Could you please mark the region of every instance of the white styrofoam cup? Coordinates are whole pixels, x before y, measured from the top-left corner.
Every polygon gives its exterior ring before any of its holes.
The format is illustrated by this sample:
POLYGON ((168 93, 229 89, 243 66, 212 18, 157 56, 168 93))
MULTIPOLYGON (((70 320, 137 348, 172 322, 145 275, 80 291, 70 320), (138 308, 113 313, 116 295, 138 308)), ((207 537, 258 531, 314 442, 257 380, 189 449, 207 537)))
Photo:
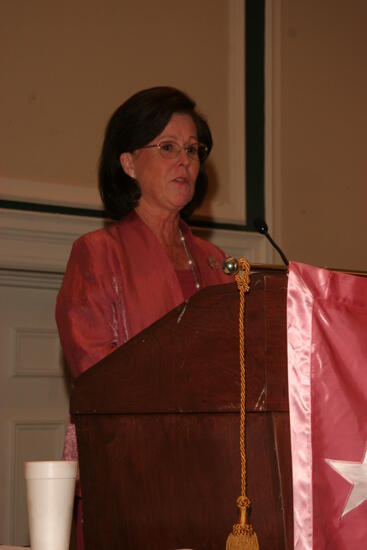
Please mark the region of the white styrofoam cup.
POLYGON ((25 462, 25 476, 27 491, 27 502, 29 527, 32 550, 69 550, 71 526, 77 468, 77 461, 62 461, 25 462))

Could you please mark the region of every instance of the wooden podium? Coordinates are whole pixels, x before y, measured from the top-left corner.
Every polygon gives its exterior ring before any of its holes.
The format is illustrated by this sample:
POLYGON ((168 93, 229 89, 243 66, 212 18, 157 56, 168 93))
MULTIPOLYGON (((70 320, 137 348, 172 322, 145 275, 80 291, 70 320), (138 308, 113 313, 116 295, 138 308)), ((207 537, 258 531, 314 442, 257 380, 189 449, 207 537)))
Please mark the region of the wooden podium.
MULTIPOLYGON (((205 288, 186 303, 181 305, 82 375, 76 382, 72 393, 71 410, 76 423, 83 499, 86 550, 171 550, 181 548, 200 550, 224 550, 227 536, 237 518, 236 500, 240 491, 239 421, 240 381, 238 330, 239 293, 235 284, 205 288)), ((292 489, 286 354, 286 301, 287 273, 269 268, 252 273, 249 293, 246 300, 247 441, 247 492, 252 502, 251 521, 258 535, 261 550, 291 550, 293 546, 292 489)))

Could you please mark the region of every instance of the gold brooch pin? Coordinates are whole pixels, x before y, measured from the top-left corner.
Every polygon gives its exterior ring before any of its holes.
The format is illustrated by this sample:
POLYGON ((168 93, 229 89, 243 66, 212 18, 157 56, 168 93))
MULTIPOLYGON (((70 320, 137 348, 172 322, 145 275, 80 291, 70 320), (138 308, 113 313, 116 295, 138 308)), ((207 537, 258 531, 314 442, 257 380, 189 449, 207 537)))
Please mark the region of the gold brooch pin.
POLYGON ((209 256, 208 257, 208 262, 210 267, 214 269, 218 269, 219 267, 218 263, 213 257, 209 256))

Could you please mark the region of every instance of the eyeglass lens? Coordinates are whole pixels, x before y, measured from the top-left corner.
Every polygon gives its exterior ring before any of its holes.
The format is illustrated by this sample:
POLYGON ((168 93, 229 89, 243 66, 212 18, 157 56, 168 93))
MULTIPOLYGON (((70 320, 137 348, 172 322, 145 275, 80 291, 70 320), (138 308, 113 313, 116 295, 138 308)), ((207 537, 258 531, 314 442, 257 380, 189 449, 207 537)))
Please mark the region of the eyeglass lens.
POLYGON ((165 141, 157 144, 162 155, 167 158, 172 158, 177 157, 183 148, 188 156, 193 159, 202 161, 206 159, 207 153, 207 148, 205 145, 198 143, 194 143, 181 147, 178 143, 169 141, 165 141))

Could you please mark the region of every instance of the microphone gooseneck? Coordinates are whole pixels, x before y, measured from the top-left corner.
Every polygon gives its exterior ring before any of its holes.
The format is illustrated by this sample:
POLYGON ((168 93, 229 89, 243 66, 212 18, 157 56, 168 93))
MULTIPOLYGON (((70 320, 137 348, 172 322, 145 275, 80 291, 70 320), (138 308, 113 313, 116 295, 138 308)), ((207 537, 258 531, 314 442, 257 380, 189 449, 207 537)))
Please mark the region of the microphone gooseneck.
POLYGON ((268 239, 271 244, 277 251, 281 257, 285 265, 288 266, 289 262, 287 258, 283 252, 280 248, 274 241, 268 232, 268 227, 265 221, 266 220, 264 220, 260 218, 256 218, 254 221, 254 226, 256 231, 264 235, 268 239))

